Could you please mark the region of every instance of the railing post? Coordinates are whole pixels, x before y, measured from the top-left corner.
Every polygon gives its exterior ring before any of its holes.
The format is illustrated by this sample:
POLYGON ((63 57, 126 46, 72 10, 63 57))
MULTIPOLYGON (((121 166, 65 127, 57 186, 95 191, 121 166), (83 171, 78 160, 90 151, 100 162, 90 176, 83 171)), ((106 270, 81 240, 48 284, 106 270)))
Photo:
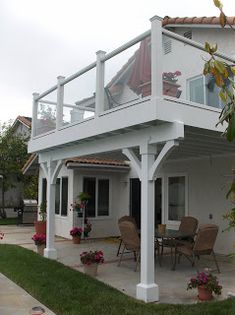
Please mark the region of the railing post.
POLYGON ((57 99, 56 116, 56 130, 59 130, 62 125, 63 117, 63 111, 64 93, 64 85, 62 85, 62 83, 65 78, 66 77, 60 76, 58 76, 57 79, 57 99))
POLYGON ((31 139, 33 139, 36 135, 36 129, 37 119, 38 105, 38 101, 37 99, 39 95, 39 93, 33 93, 33 97, 32 110, 32 118, 31 135, 31 139))
POLYGON ((163 59, 162 44, 162 18, 158 17, 159 16, 155 16, 150 19, 151 23, 151 91, 152 99, 155 99, 163 96, 163 88, 162 75, 163 71, 162 66, 163 59))
POLYGON ((95 116, 99 116, 99 115, 103 110, 104 112, 104 77, 105 65, 103 60, 102 62, 102 58, 105 56, 106 52, 100 50, 96 52, 97 57, 96 72, 96 88, 95 107, 95 116))

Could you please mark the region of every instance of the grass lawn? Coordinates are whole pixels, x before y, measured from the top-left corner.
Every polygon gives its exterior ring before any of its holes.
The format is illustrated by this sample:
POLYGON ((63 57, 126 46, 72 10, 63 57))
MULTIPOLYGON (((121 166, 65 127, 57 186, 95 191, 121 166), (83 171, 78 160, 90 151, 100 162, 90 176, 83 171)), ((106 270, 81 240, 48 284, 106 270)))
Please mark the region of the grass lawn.
POLYGON ((17 218, 6 218, 4 219, 0 218, 0 225, 16 225, 17 223, 17 218))
POLYGON ((220 302, 199 303, 194 305, 176 305, 146 304, 139 302, 104 284, 98 281, 59 263, 42 257, 31 251, 14 245, 6 245, 2 244, 0 247, 0 272, 4 274, 9 278, 22 287, 37 299, 48 307, 58 315, 131 315, 147 315, 154 314, 175 315, 179 314, 198 315, 214 314, 215 315, 229 315, 235 314, 235 299, 231 299, 220 302))

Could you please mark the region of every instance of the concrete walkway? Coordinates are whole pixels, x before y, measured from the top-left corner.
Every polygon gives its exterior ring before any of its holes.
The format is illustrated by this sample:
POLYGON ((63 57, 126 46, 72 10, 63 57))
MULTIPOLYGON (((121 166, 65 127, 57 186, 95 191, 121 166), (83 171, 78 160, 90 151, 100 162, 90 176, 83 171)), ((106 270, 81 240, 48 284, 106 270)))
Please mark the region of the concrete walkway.
MULTIPOLYGON (((83 272, 83 267, 80 262, 80 252, 87 250, 103 250, 105 257, 105 263, 99 266, 97 279, 110 285, 124 293, 135 298, 136 290, 136 286, 140 280, 139 272, 134 272, 135 263, 132 255, 127 254, 120 267, 117 266, 118 257, 116 255, 118 244, 117 240, 113 239, 93 240, 82 241, 80 245, 73 244, 71 240, 56 237, 55 246, 58 252, 58 261, 76 270, 83 272)), ((159 286, 160 290, 160 303, 183 303, 188 304, 197 303, 197 294, 196 290, 186 290, 188 280, 197 273, 186 259, 181 258, 181 263, 177 266, 176 271, 171 271, 171 262, 170 257, 166 255, 163 259, 161 268, 156 262, 156 282, 159 286)), ((9 226, 7 227, 0 227, 5 234, 4 242, 11 244, 16 244, 34 251, 37 250, 31 238, 34 233, 34 227, 17 227, 9 226)), ((214 298, 220 300, 227 298, 229 292, 235 292, 235 265, 227 258, 223 256, 217 256, 221 270, 221 274, 214 273, 218 278, 223 287, 222 296, 214 298)), ((204 267, 214 268, 214 262, 209 259, 200 258, 199 266, 202 271, 204 267)), ((0 313, 0 315, 5 315, 5 313, 0 313)), ((29 304, 29 310, 32 304, 29 304)))
POLYGON ((46 307, 27 293, 27 292, 6 277, 0 273, 0 315, 26 315, 31 313, 32 308, 38 306, 42 307, 45 311, 44 315, 56 315, 52 312, 46 307))
MULTIPOLYGON (((44 315, 57 315, 51 311, 44 305, 34 298, 24 290, 9 279, 7 277, 0 273, 0 315, 30 315, 33 307, 42 307, 45 311, 44 315)), ((5 243, 16 244, 20 245, 26 241, 28 242, 32 236, 33 228, 31 227, 22 227, 4 226, 0 226, 0 231, 6 234, 1 243, 5 243)))

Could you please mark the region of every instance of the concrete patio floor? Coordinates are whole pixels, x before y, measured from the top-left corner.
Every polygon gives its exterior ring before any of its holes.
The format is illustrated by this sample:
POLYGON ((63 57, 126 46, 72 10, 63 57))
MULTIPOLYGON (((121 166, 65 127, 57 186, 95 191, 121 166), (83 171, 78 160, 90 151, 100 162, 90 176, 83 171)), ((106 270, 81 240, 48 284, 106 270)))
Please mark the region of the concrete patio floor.
MULTIPOLYGON (((76 270, 83 272, 83 267, 80 262, 80 253, 85 250, 103 250, 105 258, 105 263, 99 266, 97 279, 106 283, 126 294, 135 298, 136 290, 136 286, 140 280, 139 271, 134 272, 135 263, 133 259, 133 254, 126 254, 124 259, 120 267, 117 266, 118 258, 116 254, 119 242, 114 238, 95 240, 90 239, 83 241, 79 245, 73 244, 71 240, 56 237, 56 247, 58 251, 58 261, 76 270)), ((182 258, 180 264, 178 264, 175 271, 171 271, 171 260, 169 255, 164 255, 162 262, 162 267, 159 266, 158 261, 156 261, 156 282, 159 286, 160 290, 160 303, 197 303, 196 290, 186 291, 187 282, 191 276, 196 275, 196 270, 192 267, 187 259, 182 258)), ((31 238, 34 233, 34 227, 14 226, 1 226, 1 231, 5 233, 5 237, 2 242, 10 244, 16 244, 29 249, 36 251, 36 248, 31 238)), ((231 260, 224 256, 217 256, 221 270, 221 274, 214 273, 218 276, 219 281, 223 287, 222 295, 216 299, 220 300, 228 297, 229 292, 235 292, 235 264, 231 260)), ((198 264, 201 270, 207 267, 214 269, 214 262, 210 259, 201 258, 198 264)))

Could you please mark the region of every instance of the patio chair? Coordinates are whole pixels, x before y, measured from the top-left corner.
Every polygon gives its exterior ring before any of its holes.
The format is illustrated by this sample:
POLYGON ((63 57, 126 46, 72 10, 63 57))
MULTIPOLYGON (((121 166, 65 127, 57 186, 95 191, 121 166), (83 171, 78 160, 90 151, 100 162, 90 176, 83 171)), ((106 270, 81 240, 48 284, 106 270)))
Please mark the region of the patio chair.
MULTIPOLYGON (((198 227, 198 221, 195 217, 189 216, 184 216, 186 217, 182 217, 181 222, 179 227, 179 231, 183 233, 188 233, 194 235, 195 235, 196 232, 198 227)), ((185 244, 194 242, 194 237, 184 237, 177 239, 177 243, 185 244)))
MULTIPOLYGON (((125 215, 126 216, 121 217, 118 221, 118 223, 125 221, 128 221, 134 223, 137 229, 137 226, 136 221, 134 217, 125 215)), ((116 256, 119 256, 122 244, 123 244, 122 239, 123 238, 119 237, 119 245, 116 256)))
POLYGON ((140 253, 140 238, 136 226, 133 222, 129 221, 122 221, 118 223, 121 235, 121 238, 124 246, 123 247, 118 264, 118 266, 120 266, 125 250, 129 252, 133 252, 136 258, 136 264, 135 271, 137 271, 138 263, 139 265, 140 253))
MULTIPOLYGON (((195 235, 198 225, 198 220, 194 217, 190 216, 186 216, 181 218, 180 226, 179 227, 179 231, 186 234, 195 235)), ((191 244, 194 242, 194 238, 192 237, 181 237, 183 238, 178 238, 173 240, 165 239, 163 237, 162 241, 159 241, 159 244, 161 248, 161 257, 163 254, 163 248, 166 247, 171 248, 171 258, 173 254, 172 250, 175 245, 176 247, 176 243, 182 245, 191 244), (173 241, 173 245, 172 243, 173 241)))
POLYGON ((198 258, 202 255, 210 255, 212 254, 218 273, 220 273, 220 271, 216 258, 213 248, 215 243, 218 232, 219 229, 217 225, 209 224, 208 224, 201 227, 198 232, 195 241, 195 243, 190 245, 189 244, 177 246, 176 245, 175 260, 173 269, 175 269, 176 261, 176 257, 178 253, 178 262, 180 262, 180 255, 184 255, 196 268, 198 272, 198 269, 196 265, 196 257, 199 257, 198 258))

